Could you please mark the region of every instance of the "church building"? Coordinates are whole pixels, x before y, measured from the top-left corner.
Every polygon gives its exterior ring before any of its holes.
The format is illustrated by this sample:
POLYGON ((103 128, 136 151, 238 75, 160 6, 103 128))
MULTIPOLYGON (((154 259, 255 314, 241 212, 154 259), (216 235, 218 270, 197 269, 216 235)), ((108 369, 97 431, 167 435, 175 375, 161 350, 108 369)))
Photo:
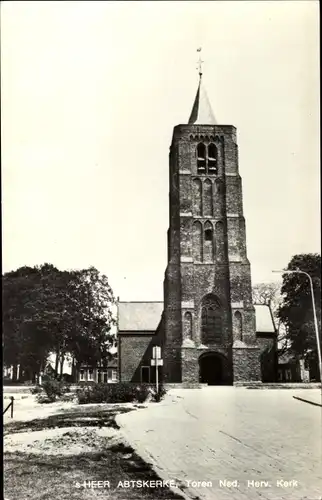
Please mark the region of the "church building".
POLYGON ((234 126, 217 124, 204 87, 200 68, 198 89, 188 123, 174 127, 169 159, 169 209, 168 254, 164 280, 164 302, 118 302, 118 341, 119 381, 124 382, 154 382, 156 368, 151 366, 152 346, 161 346, 163 365, 159 367, 159 378, 165 383, 192 386, 202 383, 215 384, 227 384, 264 381, 275 382, 276 366, 276 331, 270 307, 262 305, 253 305, 250 263, 247 257, 245 219, 243 213, 242 183, 239 171, 236 130, 234 126))

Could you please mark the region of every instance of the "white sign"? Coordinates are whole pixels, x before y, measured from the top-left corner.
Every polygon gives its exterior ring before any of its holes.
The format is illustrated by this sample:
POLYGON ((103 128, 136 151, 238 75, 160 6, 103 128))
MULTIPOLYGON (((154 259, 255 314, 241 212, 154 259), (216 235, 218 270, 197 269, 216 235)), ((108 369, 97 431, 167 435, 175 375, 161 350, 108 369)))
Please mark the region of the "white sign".
POLYGON ((151 366, 163 366, 163 359, 151 359, 151 366))
POLYGON ((161 347, 157 346, 156 346, 154 347, 153 348, 153 358, 156 359, 161 359, 161 347))

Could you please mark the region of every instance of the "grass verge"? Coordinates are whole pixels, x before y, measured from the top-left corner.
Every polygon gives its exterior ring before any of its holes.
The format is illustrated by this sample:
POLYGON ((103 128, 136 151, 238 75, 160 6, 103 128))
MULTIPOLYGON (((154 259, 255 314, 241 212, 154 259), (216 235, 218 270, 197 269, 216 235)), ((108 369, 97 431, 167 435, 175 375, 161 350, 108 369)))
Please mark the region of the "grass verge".
MULTIPOLYGON (((114 418, 119 412, 132 411, 128 408, 122 407, 105 409, 87 406, 87 408, 76 408, 45 418, 23 422, 19 421, 8 423, 5 427, 5 433, 11 440, 16 435, 26 432, 30 435, 33 431, 44 431, 44 439, 48 430, 56 427, 69 429, 67 433, 56 440, 51 439, 51 446, 62 446, 73 431, 80 427, 90 427, 95 436, 95 443, 91 451, 72 454, 59 454, 59 450, 55 449, 55 454, 48 452, 33 453, 25 448, 21 451, 7 452, 4 448, 4 486, 5 500, 87 500, 95 498, 101 498, 117 500, 135 500, 139 499, 152 500, 166 500, 183 499, 167 487, 125 487, 127 481, 158 481, 158 477, 150 465, 144 462, 131 447, 119 441, 115 444, 102 434, 95 434, 97 428, 108 427, 114 429, 118 428, 114 418), (89 481, 106 482, 105 487, 92 486, 89 481)), ((75 433, 73 442, 83 439, 81 435, 75 433)), ((41 450, 44 443, 36 442, 32 446, 39 446, 41 450)))

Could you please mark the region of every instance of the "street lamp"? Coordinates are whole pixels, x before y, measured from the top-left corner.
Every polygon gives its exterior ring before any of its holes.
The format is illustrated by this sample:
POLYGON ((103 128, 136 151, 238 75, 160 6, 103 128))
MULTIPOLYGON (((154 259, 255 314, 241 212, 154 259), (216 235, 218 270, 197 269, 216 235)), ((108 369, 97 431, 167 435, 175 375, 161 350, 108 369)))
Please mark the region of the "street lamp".
POLYGON ((322 389, 322 369, 321 350, 320 339, 319 335, 317 318, 315 304, 313 284, 311 276, 306 272, 299 269, 294 269, 296 270, 285 270, 271 271, 274 273, 292 274, 293 273, 303 274, 308 277, 310 284, 313 311, 315 331, 316 337, 317 348, 319 367, 320 378, 321 386, 321 391, 322 389))

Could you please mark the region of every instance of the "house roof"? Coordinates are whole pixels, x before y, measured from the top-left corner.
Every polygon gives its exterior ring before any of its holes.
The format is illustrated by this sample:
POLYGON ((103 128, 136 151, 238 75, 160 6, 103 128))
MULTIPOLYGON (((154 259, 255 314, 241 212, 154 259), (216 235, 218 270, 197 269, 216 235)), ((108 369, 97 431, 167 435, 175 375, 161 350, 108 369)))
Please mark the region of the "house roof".
POLYGON ((254 308, 255 306, 256 324, 256 332, 263 333, 274 333, 275 331, 275 327, 274 323, 269 306, 267 305, 256 305, 255 303, 254 308))
POLYGON ((99 362, 94 363, 96 362, 91 363, 87 362, 88 363, 80 363, 79 368, 79 369, 92 368, 103 369, 107 369, 114 368, 118 366, 118 358, 116 357, 107 362, 106 364, 102 364, 99 362))
MULTIPOLYGON (((118 307, 118 328, 119 332, 144 332, 148 333, 156 331, 163 311, 163 302, 119 302, 118 307)), ((255 305, 256 321, 256 331, 262 333, 274 333, 275 330, 273 320, 268 306, 264 305, 255 305)))
POLYGON ((163 310, 163 302, 118 302, 118 327, 119 331, 130 331, 153 332, 156 330, 160 321, 163 310))

